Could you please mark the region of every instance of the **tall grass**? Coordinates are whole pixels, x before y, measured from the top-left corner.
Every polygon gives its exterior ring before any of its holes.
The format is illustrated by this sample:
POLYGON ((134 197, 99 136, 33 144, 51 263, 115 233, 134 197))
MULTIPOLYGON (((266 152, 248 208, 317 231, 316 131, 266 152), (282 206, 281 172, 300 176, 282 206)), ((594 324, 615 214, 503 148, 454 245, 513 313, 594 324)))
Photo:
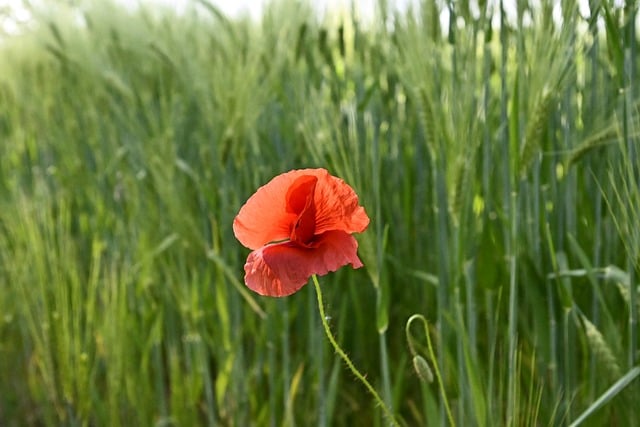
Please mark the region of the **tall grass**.
POLYGON ((345 269, 321 278, 328 321, 339 343, 405 425, 468 425, 638 425, 638 290, 640 222, 636 7, 603 0, 584 7, 572 2, 459 2, 428 2, 400 12, 381 1, 371 23, 349 12, 318 17, 310 5, 292 1, 271 1, 260 20, 230 19, 204 0, 178 15, 160 8, 123 9, 108 2, 51 2, 32 9, 33 19, 21 34, 3 38, 0 49, 0 425, 384 425, 383 414, 324 340, 312 285, 283 300, 260 298, 242 285, 242 266, 247 253, 234 238, 230 225, 237 210, 259 185, 288 168, 325 167, 354 186, 373 221, 359 240, 364 270, 345 269), (425 321, 424 332, 405 323, 415 314, 425 321))

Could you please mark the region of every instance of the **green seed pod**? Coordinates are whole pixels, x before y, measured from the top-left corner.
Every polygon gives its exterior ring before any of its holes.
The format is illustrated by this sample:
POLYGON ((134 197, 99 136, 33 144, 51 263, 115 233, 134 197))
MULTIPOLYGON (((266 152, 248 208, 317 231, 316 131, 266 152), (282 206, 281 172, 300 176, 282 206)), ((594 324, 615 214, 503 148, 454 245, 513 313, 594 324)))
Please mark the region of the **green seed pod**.
POLYGON ((433 382, 433 374, 427 362, 423 357, 419 355, 415 355, 413 358, 413 365, 416 372, 421 381, 430 383, 433 382))

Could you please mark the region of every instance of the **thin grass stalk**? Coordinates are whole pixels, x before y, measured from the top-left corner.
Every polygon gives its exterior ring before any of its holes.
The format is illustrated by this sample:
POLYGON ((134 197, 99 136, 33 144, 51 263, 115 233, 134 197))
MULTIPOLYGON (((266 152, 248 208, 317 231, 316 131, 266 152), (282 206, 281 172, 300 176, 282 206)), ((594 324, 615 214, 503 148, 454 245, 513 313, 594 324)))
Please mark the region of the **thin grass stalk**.
MULTIPOLYGON (((598 83, 600 80, 600 67, 598 63, 599 59, 598 55, 599 51, 599 36, 598 25, 595 25, 598 17, 597 12, 592 10, 590 29, 593 39, 593 44, 589 50, 588 55, 591 82, 597 83, 592 85, 592 89, 589 98, 589 109, 585 108, 585 116, 590 115, 583 119, 583 123, 588 123, 590 118, 595 116, 597 109, 598 83)), ((602 218, 603 217, 602 210, 603 201, 602 192, 597 189, 593 192, 594 196, 594 237, 592 257, 594 266, 599 266, 601 262, 603 225, 602 218)), ((596 281, 592 283, 592 292, 590 312, 590 316, 591 320, 596 327, 599 327, 600 321, 600 299, 596 281)), ((597 374, 596 370, 597 364, 597 360, 595 354, 591 353, 589 357, 589 400, 594 401, 597 390, 597 374)), ((594 171, 594 176, 599 176, 598 172, 602 171, 601 162, 590 159, 590 169, 594 171)), ((596 181, 592 177, 591 182, 596 181)), ((591 186, 596 187, 595 182, 591 186)))
MULTIPOLYGON (((453 193, 450 197, 451 202, 447 201, 447 210, 452 219, 450 229, 451 248, 449 254, 449 268, 451 272, 450 280, 454 281, 449 285, 449 292, 453 293, 452 299, 447 308, 448 312, 461 304, 461 297, 457 278, 458 274, 454 272, 451 266, 459 266, 457 258, 459 257, 460 235, 463 231, 459 224, 459 219, 462 208, 464 176, 466 172, 461 155, 451 156, 443 148, 441 152, 448 162, 452 157, 457 162, 461 162, 457 169, 453 193)), ((458 16, 455 3, 448 1, 447 5, 449 13, 449 33, 448 37, 449 43, 453 48, 450 53, 451 67, 451 89, 452 93, 459 91, 462 84, 459 68, 459 58, 465 50, 462 46, 464 34, 458 34, 456 25, 458 16)), ((458 384, 458 388, 462 391, 460 397, 461 402, 457 407, 457 422, 462 425, 466 424, 466 413, 470 405, 468 372, 465 368, 464 349, 464 338, 459 334, 456 338, 454 352, 456 359, 456 369, 458 384)), ((458 328, 464 328, 464 324, 460 323, 458 328)), ((460 317, 456 316, 456 322, 460 322, 460 317)), ((471 25, 468 21, 465 25, 471 25)), ((472 101, 468 105, 473 106, 472 101)), ((445 177, 447 172, 443 170, 445 177)), ((440 205, 442 209, 446 205, 440 205)))
MULTIPOLYGON (((573 362, 574 364, 572 346, 573 340, 571 335, 571 322, 572 311, 566 308, 563 311, 562 325, 563 329, 563 375, 563 391, 564 409, 563 418, 568 421, 572 418, 572 403, 573 397, 571 392, 573 389, 573 362)), ((566 425, 566 420, 564 424, 566 425)))
POLYGON ((291 422, 290 427, 294 427, 295 423, 291 407, 286 403, 289 401, 291 378, 290 339, 289 326, 289 308, 287 299, 281 299, 276 302, 279 306, 279 310, 282 316, 282 326, 280 335, 281 349, 282 353, 281 358, 282 368, 283 406, 284 420, 288 420, 291 422))
POLYGON ((508 262, 509 286, 508 330, 508 359, 509 363, 508 368, 508 397, 507 424, 515 422, 516 408, 517 402, 516 398, 517 394, 516 384, 517 372, 516 360, 518 341, 518 333, 517 329, 518 315, 517 262, 516 256, 518 221, 518 217, 516 209, 517 195, 515 194, 511 196, 512 203, 510 211, 511 224, 509 231, 511 238, 507 258, 508 262))
MULTIPOLYGON (((492 142, 489 121, 489 103, 492 97, 490 81, 492 56, 490 42, 492 41, 485 38, 483 46, 483 71, 482 75, 483 85, 483 92, 482 107, 484 115, 485 126, 482 127, 483 131, 482 140, 482 186, 484 202, 484 219, 486 223, 489 217, 489 213, 493 211, 494 207, 491 184, 491 175, 493 170, 492 157, 492 142)), ((491 22, 489 19, 487 25, 491 26, 491 22)))
POLYGON ((207 423, 208 427, 216 427, 217 425, 216 416, 217 418, 216 411, 215 400, 214 385, 211 380, 213 375, 210 369, 208 361, 212 356, 207 349, 206 342, 203 341, 199 346, 202 374, 204 378, 204 391, 205 407, 207 423))
MULTIPOLYGON (((574 400, 573 391, 577 383, 576 379, 578 364, 575 349, 575 331, 571 319, 572 311, 567 310, 563 320, 565 329, 564 333, 565 387, 566 408, 567 420, 571 420, 574 400)), ((577 173, 575 167, 564 171, 563 200, 565 207, 564 211, 566 224, 565 234, 558 236, 563 247, 567 235, 576 235, 577 221, 576 213, 577 173)), ((574 96, 572 85, 568 85, 562 97, 564 122, 562 126, 563 134, 563 150, 571 150, 575 120, 572 100, 574 96)), ((569 269, 568 260, 566 265, 560 265, 560 270, 569 269)), ((575 72, 571 72, 575 88, 576 79, 575 72)), ((561 164, 560 157, 557 162, 561 164)), ((571 287, 569 282, 566 287, 571 287)), ((575 55, 572 49, 571 54, 575 55)))
MULTIPOLYGON (((482 191, 484 206, 484 210, 482 214, 484 228, 489 226, 490 216, 494 209, 493 190, 491 186, 491 178, 493 169, 492 158, 492 141, 489 126, 489 103, 492 96, 490 81, 492 56, 490 40, 486 31, 483 46, 483 69, 482 73, 483 89, 482 106, 484 114, 485 126, 483 126, 482 143, 482 191)), ((493 302, 493 294, 490 290, 484 293, 486 315, 486 331, 484 335, 487 339, 490 350, 487 362, 488 366, 486 392, 488 413, 495 413, 496 405, 494 401, 495 391, 494 379, 495 375, 495 358, 496 331, 493 316, 494 311, 493 302)), ((491 27, 491 19, 487 19, 486 26, 491 27)), ((487 16, 493 13, 488 11, 487 16)))
MULTIPOLYGON (((602 232, 603 228, 602 219, 602 193, 599 191, 595 191, 594 198, 594 237, 592 257, 593 259, 593 265, 597 266, 601 264, 602 242, 602 232)), ((595 280, 592 284, 592 294, 590 312, 590 317, 593 324, 598 328, 600 323, 600 306, 599 289, 597 289, 598 284, 595 280)), ((590 401, 595 398, 597 380, 596 367, 596 359, 594 354, 591 354, 589 364, 590 377, 589 381, 590 401)))
MULTIPOLYGON (((446 169, 444 165, 444 149, 432 160, 436 166, 433 171, 434 193, 436 197, 437 212, 435 216, 436 222, 436 233, 438 244, 440 250, 438 256, 438 276, 439 284, 437 292, 437 304, 438 356, 438 368, 446 381, 446 344, 449 338, 449 329, 446 316, 450 306, 449 297, 451 289, 451 277, 449 263, 450 246, 448 235, 448 206, 446 188, 446 169)), ((440 415, 442 422, 442 426, 446 425, 445 410, 444 404, 441 400, 440 407, 440 415)))
MULTIPOLYGON (((555 293, 553 289, 553 283, 547 279, 545 288, 546 288, 547 311, 549 318, 549 345, 550 349, 549 360, 550 382, 550 388, 557 393, 559 389, 558 370, 559 363, 558 358, 558 351, 557 347, 558 339, 558 322, 556 316, 556 304, 555 293)), ((546 229, 548 233, 548 224, 546 229)))
POLYGON ((568 427, 577 427, 583 424, 584 420, 596 411, 600 409, 612 399, 620 393, 640 375, 640 367, 637 366, 632 368, 615 383, 608 388, 605 392, 600 395, 600 397, 572 422, 568 427))
MULTIPOLYGON (((249 395, 250 385, 247 380, 246 372, 250 370, 246 360, 245 349, 240 340, 241 336, 239 334, 234 357, 234 382, 233 393, 238 401, 238 410, 235 418, 238 423, 237 425, 247 425, 250 421, 249 416, 250 412, 249 407, 249 395)), ((238 330, 241 330, 243 322, 238 319, 238 330)), ((285 395, 284 400, 286 406, 288 395, 285 395)), ((235 301, 239 299, 236 294, 235 301)))
POLYGON ((475 298, 477 286, 477 277, 475 260, 470 260, 464 264, 464 279, 466 286, 466 290, 467 298, 466 302, 467 308, 466 312, 468 325, 467 325, 469 337, 469 344, 471 355, 474 360, 478 360, 478 323, 477 302, 475 298))
MULTIPOLYGON (((637 187, 640 183, 640 165, 636 164, 640 157, 637 145, 637 139, 632 136, 632 128, 633 98, 636 90, 634 85, 635 59, 636 42, 635 37, 635 9, 633 5, 628 25, 629 39, 629 47, 625 48, 624 67, 624 79, 625 87, 622 94, 623 100, 623 116, 622 135, 626 150, 626 156, 625 163, 628 170, 627 176, 629 188, 637 188, 631 194, 638 194, 637 187)), ((628 237, 631 241, 630 250, 627 256, 627 271, 629 275, 629 291, 631 304, 629 306, 629 339, 628 362, 630 368, 634 366, 637 358, 638 336, 638 312, 636 278, 636 270, 640 265, 637 258, 640 254, 640 227, 637 223, 638 218, 633 218, 632 213, 637 211, 637 206, 633 205, 639 201, 632 197, 628 197, 625 208, 632 218, 628 223, 630 235, 628 237)), ((635 387, 635 390, 640 390, 640 387, 635 387)))
POLYGON ((318 315, 314 315, 315 311, 315 299, 313 293, 308 292, 307 308, 309 313, 309 324, 308 337, 309 341, 308 345, 311 350, 312 357, 315 367, 315 373, 314 378, 317 385, 317 406, 318 410, 317 421, 319 427, 325 427, 327 424, 326 404, 325 397, 327 393, 325 384, 324 353, 324 348, 323 341, 318 331, 319 322, 318 315))
MULTIPOLYGON (((278 389, 278 381, 276 376, 277 372, 276 365, 277 367, 276 349, 277 337, 275 323, 273 318, 267 322, 267 343, 266 347, 267 355, 267 363, 271 368, 268 372, 268 380, 267 378, 268 389, 274 391, 278 389)), ((280 425, 277 416, 278 411, 277 392, 268 392, 269 422, 270 427, 276 427, 280 425)))
POLYGON ((161 351, 162 351, 160 341, 152 346, 152 360, 153 372, 155 395, 158 403, 158 407, 161 418, 168 419, 169 415, 169 409, 166 397, 167 393, 165 388, 166 380, 164 377, 164 369, 161 351))
POLYGON ((489 413, 499 413, 498 402, 495 401, 496 392, 495 389, 495 380, 496 374, 495 370, 496 364, 495 360, 497 345, 497 336, 496 321, 493 320, 496 312, 493 301, 493 292, 487 292, 483 295, 485 296, 486 326, 486 334, 489 350, 487 379, 487 407, 489 413))
POLYGON ((511 175, 511 154, 509 136, 509 121, 507 113, 507 62, 508 48, 509 44, 507 30, 508 26, 504 1, 500 0, 500 41, 501 53, 500 70, 501 92, 500 96, 501 102, 501 116, 502 131, 500 135, 500 143, 504 158, 508 160, 502 162, 502 206, 504 218, 508 230, 504 238, 505 255, 507 259, 507 268, 509 276, 509 293, 507 352, 508 357, 507 380, 507 394, 506 422, 509 426, 514 422, 516 399, 515 392, 516 382, 516 349, 517 343, 516 330, 517 308, 515 271, 516 263, 512 245, 515 239, 516 227, 515 215, 512 210, 515 200, 512 194, 511 175))
POLYGON ((383 398, 386 404, 392 413, 394 411, 391 392, 391 383, 389 369, 389 359, 387 347, 387 340, 386 331, 378 335, 381 368, 382 372, 382 382, 383 398))
POLYGON ((627 38, 627 48, 625 52, 625 69, 626 83, 629 90, 629 95, 632 100, 637 98, 638 89, 634 84, 637 73, 637 67, 638 65, 636 60, 637 48, 636 21, 638 14, 638 3, 635 1, 628 1, 625 8, 627 22, 626 26, 627 38))
MULTIPOLYGON (((577 234, 576 228, 577 226, 576 209, 577 175, 575 167, 568 170, 563 170, 564 191, 565 215, 566 227, 565 232, 573 235, 577 234)), ((573 94, 570 84, 569 88, 565 89, 565 93, 563 99, 563 114, 565 114, 563 129, 563 150, 570 150, 573 137, 573 124, 575 121, 573 106, 571 100, 573 94)), ((564 250, 564 236, 560 236, 563 248, 564 250)), ((562 159, 558 158, 557 163, 562 165, 562 159)))
MULTIPOLYGON (((464 352, 463 354, 465 336, 461 333, 457 333, 455 342, 456 344, 455 350, 456 362, 456 368, 458 388, 461 390, 460 397, 460 402, 457 406, 456 417, 457 422, 461 425, 468 425, 466 414, 469 409, 470 399, 469 397, 470 389, 467 379, 467 371, 465 367, 464 352)), ((461 304, 459 288, 457 286, 453 292, 453 300, 451 303, 455 310, 457 311, 461 304)), ((464 329, 464 324, 462 320, 462 316, 458 313, 456 313, 455 320, 458 329, 464 329)))
POLYGON ((374 134, 371 115, 367 114, 365 118, 366 133, 371 149, 371 177, 370 182, 373 188, 375 216, 376 250, 376 294, 376 322, 378 333, 380 361, 381 367, 383 400, 393 413, 393 407, 386 332, 388 328, 389 282, 381 279, 385 267, 384 260, 384 253, 385 235, 382 211, 382 198, 381 185, 382 157, 380 153, 380 135, 374 134))
MULTIPOLYGON (((201 349, 204 364, 203 368, 205 397, 209 425, 213 426, 217 425, 218 413, 216 398, 216 392, 214 374, 211 369, 211 365, 212 361, 216 360, 216 351, 212 349, 207 345, 212 337, 205 327, 201 334, 205 337, 201 349)), ((220 240, 219 229, 216 221, 209 218, 209 226, 210 233, 206 239, 210 248, 209 254, 220 254, 220 240)), ((228 298, 224 298, 224 304, 219 311, 223 313, 217 319, 224 331, 224 343, 223 348, 229 349, 231 332, 229 328, 228 312, 224 309, 230 305, 228 298)), ((216 282, 221 284, 225 283, 223 268, 218 267, 212 277, 216 279, 216 282)), ((227 286, 218 286, 219 292, 226 294, 227 286)), ((214 295, 215 300, 218 301, 214 295)))

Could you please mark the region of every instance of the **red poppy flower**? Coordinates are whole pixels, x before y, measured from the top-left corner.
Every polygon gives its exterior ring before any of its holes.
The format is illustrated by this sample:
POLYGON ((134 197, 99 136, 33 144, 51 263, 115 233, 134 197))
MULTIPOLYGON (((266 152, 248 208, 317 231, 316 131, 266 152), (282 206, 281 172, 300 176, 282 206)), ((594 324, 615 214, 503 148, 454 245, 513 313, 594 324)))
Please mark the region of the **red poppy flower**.
POLYGON ((363 207, 358 205, 358 197, 352 188, 342 180, 329 174, 325 169, 304 169, 291 171, 277 176, 256 191, 241 208, 233 223, 234 234, 243 245, 252 250, 245 264, 245 282, 248 287, 259 294, 278 297, 290 295, 300 289, 313 274, 324 275, 350 263, 355 269, 363 266, 357 255, 357 240, 350 234, 363 231, 368 227, 369 219, 363 207))

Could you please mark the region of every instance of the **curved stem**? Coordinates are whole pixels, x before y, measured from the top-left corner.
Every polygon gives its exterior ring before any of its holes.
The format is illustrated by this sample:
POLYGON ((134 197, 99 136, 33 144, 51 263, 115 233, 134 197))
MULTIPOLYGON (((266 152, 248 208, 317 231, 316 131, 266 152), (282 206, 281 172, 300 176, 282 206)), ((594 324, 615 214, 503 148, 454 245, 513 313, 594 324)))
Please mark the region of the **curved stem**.
POLYGON ((377 392, 360 371, 355 367, 350 359, 341 347, 340 347, 332 333, 326 319, 321 289, 316 275, 313 275, 312 278, 315 286, 321 320, 326 334, 336 353, 340 356, 351 371, 355 376, 367 389, 374 398, 376 402, 382 409, 385 415, 393 426, 399 426, 388 406, 385 403, 377 392))
POLYGON ((435 352, 432 345, 427 321, 425 317, 419 314, 413 314, 408 320, 406 324, 405 330, 409 346, 411 353, 415 356, 417 353, 415 349, 412 337, 410 333, 410 329, 411 323, 415 320, 419 320, 423 323, 429 356, 433 365, 436 377, 438 381, 447 416, 450 425, 455 427, 455 422, 453 418, 444 386, 444 383, 441 376, 435 352))

